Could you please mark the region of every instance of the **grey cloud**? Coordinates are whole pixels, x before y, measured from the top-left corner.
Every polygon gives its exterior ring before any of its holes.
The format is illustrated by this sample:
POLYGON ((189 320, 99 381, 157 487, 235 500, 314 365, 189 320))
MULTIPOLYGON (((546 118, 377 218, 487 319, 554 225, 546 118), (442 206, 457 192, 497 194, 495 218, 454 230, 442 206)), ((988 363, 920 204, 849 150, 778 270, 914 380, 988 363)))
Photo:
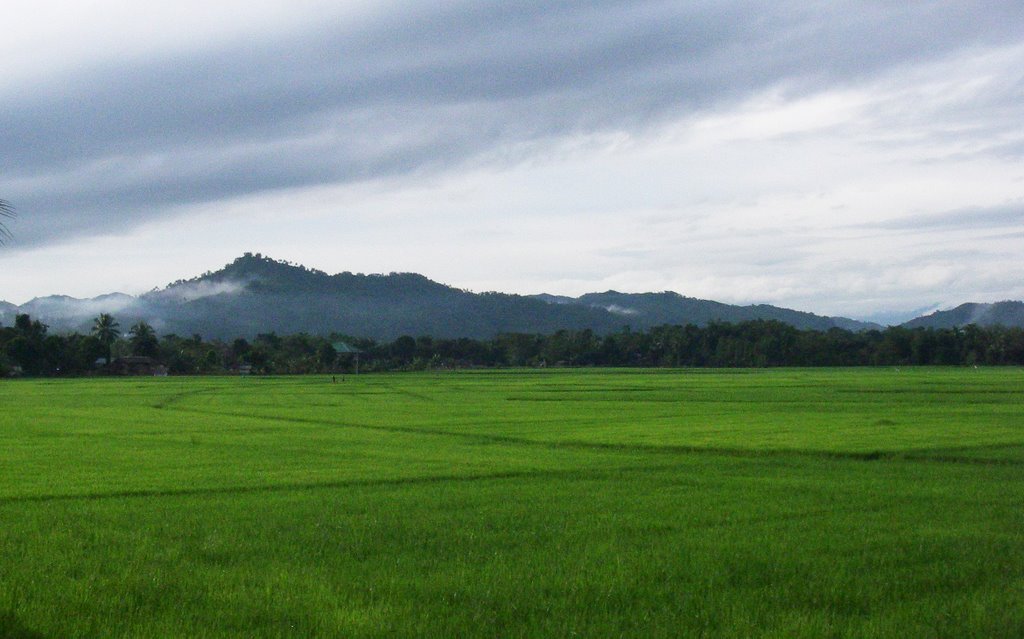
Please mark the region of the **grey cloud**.
POLYGON ((935 213, 918 214, 879 222, 857 225, 863 228, 894 230, 943 230, 982 229, 1014 227, 1019 228, 1024 226, 1024 203, 1019 201, 991 207, 971 207, 935 213))
POLYGON ((502 146, 572 133, 644 127, 700 109, 711 109, 783 82, 796 92, 855 81, 903 65, 946 56, 961 49, 1014 42, 1024 30, 1024 9, 1016 2, 829 3, 818 8, 804 3, 620 1, 538 3, 512 0, 500 3, 407 3, 343 28, 328 24, 301 34, 182 56, 96 68, 73 77, 53 78, 0 98, 0 190, 24 212, 17 242, 28 244, 131 225, 164 215, 178 206, 272 189, 350 181, 450 167, 502 146))

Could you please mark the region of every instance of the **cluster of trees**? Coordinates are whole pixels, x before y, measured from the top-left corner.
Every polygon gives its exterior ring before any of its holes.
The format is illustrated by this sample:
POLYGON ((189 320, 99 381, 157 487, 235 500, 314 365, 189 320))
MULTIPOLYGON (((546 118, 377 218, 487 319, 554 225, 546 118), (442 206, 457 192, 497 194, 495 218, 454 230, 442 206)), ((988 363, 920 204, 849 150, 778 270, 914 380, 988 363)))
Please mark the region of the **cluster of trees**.
MULTIPOLYGON (((199 335, 186 337, 170 334, 159 337, 153 327, 144 321, 136 322, 124 334, 115 318, 103 313, 95 319, 90 334, 50 334, 46 325, 25 314, 16 316, 13 327, 0 327, 0 376, 19 374, 31 376, 73 376, 105 373, 108 363, 125 356, 145 356, 163 364, 171 374, 215 374, 236 371, 244 366, 253 372, 287 374, 344 371, 355 366, 355 352, 339 355, 329 338, 300 334, 281 337, 273 333, 258 335, 252 343, 242 337, 229 343, 219 340, 206 341, 199 335)), ((375 344, 364 340, 371 349, 375 344)))
POLYGON ((774 320, 757 320, 737 324, 713 323, 706 326, 663 326, 635 333, 627 328, 602 336, 588 330, 556 332, 548 335, 510 333, 484 340, 402 336, 389 343, 334 334, 329 336, 260 334, 255 339, 205 340, 200 336, 158 335, 151 325, 140 321, 123 333, 114 317, 104 314, 96 318, 90 334, 49 335, 47 325, 20 314, 12 327, 0 327, 0 375, 19 373, 34 376, 102 374, 104 363, 128 355, 151 357, 166 366, 171 374, 217 374, 245 369, 255 373, 276 374, 351 372, 358 366, 365 371, 520 366, 743 367, 808 366, 931 365, 1024 365, 1024 329, 970 325, 962 328, 936 329, 891 327, 881 331, 853 332, 836 328, 827 331, 801 330, 774 320))
POLYGON ((136 354, 158 357, 160 341, 152 327, 142 321, 131 328, 126 337, 122 336, 117 322, 111 315, 103 314, 96 318, 90 335, 73 334, 67 335, 49 334, 47 326, 25 314, 17 315, 13 327, 0 327, 0 374, 9 374, 16 371, 35 376, 74 375, 96 371, 98 367, 112 360, 115 355, 136 354))
POLYGON ((504 334, 490 340, 438 340, 403 337, 374 351, 392 366, 397 364, 413 368, 452 365, 513 366, 714 367, 936 365, 1024 365, 1024 329, 1016 328, 968 326, 954 329, 909 329, 895 326, 882 331, 853 332, 835 327, 827 331, 801 330, 775 320, 755 320, 735 324, 714 322, 704 327, 667 325, 636 332, 625 329, 601 337, 589 330, 557 332, 549 335, 504 334))

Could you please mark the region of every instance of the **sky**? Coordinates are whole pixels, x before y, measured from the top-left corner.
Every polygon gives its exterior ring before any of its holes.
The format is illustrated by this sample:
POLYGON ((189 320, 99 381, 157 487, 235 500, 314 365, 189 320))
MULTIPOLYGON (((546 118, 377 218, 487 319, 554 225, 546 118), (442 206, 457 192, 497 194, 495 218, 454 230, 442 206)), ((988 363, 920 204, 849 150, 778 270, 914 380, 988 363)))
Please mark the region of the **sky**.
POLYGON ((50 293, 86 297, 116 291, 134 294, 221 267, 247 250, 331 272, 413 272, 467 290, 574 295, 596 291, 663 291, 737 304, 768 303, 819 313, 890 322, 968 302, 1024 298, 1024 2, 1011 1, 662 1, 658 0, 381 2, 323 0, 192 2, 15 0, 6 2, 0 54, 0 196, 18 211, 0 253, 0 299, 19 304, 50 293))

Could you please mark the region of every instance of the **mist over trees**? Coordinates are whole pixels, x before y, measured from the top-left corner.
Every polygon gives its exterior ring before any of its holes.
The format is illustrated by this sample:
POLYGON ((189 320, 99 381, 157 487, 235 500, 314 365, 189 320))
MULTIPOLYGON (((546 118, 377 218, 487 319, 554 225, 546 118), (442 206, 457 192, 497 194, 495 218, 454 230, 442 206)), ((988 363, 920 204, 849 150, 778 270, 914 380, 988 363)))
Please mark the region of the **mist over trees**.
POLYGON ((343 373, 361 371, 437 370, 484 367, 716 367, 973 365, 1024 365, 1024 328, 968 326, 950 329, 892 327, 882 330, 856 332, 835 328, 825 331, 801 330, 775 320, 758 320, 734 324, 715 322, 703 327, 666 325, 639 332, 625 328, 602 335, 589 330, 561 330, 548 334, 503 333, 491 339, 415 337, 406 334, 388 342, 337 334, 328 335, 260 333, 254 339, 206 340, 201 336, 157 335, 152 326, 141 321, 133 325, 126 336, 121 336, 116 319, 106 314, 96 318, 92 334, 51 334, 45 324, 21 313, 11 327, 0 327, 0 375, 69 376, 104 374, 107 358, 146 356, 164 365, 172 375, 221 374, 243 371, 259 374, 343 373))

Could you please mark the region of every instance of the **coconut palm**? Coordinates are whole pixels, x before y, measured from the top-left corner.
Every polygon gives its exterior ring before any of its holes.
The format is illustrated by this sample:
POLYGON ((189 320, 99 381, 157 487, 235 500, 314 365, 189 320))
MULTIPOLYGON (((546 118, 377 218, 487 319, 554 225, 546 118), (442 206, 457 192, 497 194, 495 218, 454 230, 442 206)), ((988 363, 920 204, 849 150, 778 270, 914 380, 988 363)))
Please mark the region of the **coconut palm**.
POLYGON ((105 313, 101 313, 94 321, 92 333, 106 349, 106 357, 108 364, 112 358, 112 345, 120 335, 119 326, 118 322, 109 314, 105 313))
POLYGON ((131 350, 133 355, 154 357, 158 354, 159 342, 154 329, 147 323, 143 321, 139 321, 129 329, 131 350))
POLYGON ((14 208, 5 200, 0 199, 0 245, 1 245, 12 236, 3 222, 3 218, 12 219, 15 215, 14 208))

